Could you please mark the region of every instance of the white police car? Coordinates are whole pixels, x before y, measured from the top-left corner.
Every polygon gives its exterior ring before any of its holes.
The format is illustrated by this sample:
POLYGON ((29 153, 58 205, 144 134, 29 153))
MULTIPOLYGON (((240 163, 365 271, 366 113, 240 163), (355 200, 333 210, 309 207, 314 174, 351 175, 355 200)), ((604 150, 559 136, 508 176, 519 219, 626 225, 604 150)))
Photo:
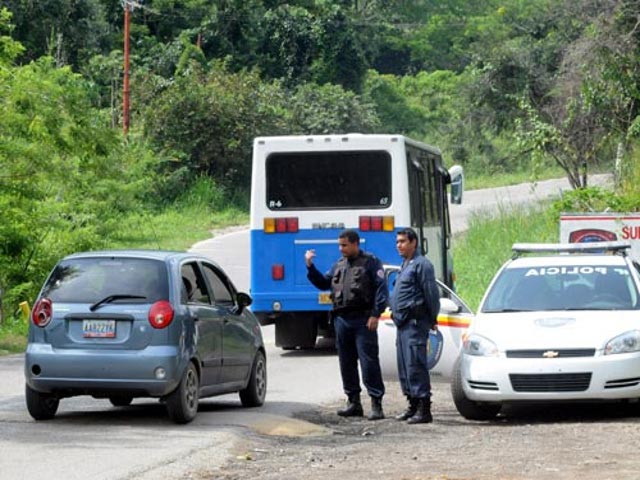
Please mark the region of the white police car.
POLYGON ((462 348, 451 386, 454 402, 460 414, 469 419, 481 420, 494 418, 506 402, 590 401, 640 398, 640 266, 625 255, 630 244, 622 242, 599 242, 587 244, 517 244, 513 246, 514 256, 496 274, 479 306, 479 310, 464 336, 462 348))

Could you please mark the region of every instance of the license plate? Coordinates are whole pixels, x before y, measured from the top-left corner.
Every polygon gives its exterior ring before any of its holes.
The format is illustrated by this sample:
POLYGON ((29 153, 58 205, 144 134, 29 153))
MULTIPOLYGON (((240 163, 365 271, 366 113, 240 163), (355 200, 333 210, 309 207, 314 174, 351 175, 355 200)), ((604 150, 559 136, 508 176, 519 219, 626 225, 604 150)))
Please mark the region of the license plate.
POLYGON ((331 295, 330 293, 324 292, 320 292, 318 296, 318 303, 321 304, 332 304, 331 295))
POLYGON ((115 338, 116 334, 116 320, 99 320, 93 319, 91 320, 83 320, 82 332, 84 337, 91 338, 115 338))

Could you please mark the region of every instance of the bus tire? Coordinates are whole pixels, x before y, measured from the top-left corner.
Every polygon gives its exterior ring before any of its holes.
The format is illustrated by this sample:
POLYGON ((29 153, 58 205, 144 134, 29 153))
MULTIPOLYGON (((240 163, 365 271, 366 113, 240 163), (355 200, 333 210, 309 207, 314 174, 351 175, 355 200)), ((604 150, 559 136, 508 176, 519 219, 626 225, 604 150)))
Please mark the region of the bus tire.
POLYGON ((316 343, 318 328, 317 323, 313 315, 305 313, 294 313, 284 315, 276 320, 275 329, 275 345, 285 350, 291 350, 296 348, 305 349, 314 349, 316 343))

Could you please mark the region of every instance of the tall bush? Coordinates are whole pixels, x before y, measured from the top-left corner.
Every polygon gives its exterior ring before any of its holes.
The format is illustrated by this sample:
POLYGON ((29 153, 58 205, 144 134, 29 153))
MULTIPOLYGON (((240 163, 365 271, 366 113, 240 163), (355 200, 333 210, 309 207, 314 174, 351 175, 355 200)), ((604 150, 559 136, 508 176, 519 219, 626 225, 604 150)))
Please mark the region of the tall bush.
POLYGON ((120 132, 110 128, 108 118, 92 106, 92 91, 82 79, 67 68, 55 68, 52 59, 44 57, 36 62, 20 67, 7 67, 0 69, 0 239, 0 297, 4 314, 15 312, 19 301, 33 299, 47 272, 59 257, 73 251, 100 248, 111 231, 118 228, 117 213, 134 209, 150 184, 144 163, 154 161, 133 142, 129 145, 122 143, 120 132))

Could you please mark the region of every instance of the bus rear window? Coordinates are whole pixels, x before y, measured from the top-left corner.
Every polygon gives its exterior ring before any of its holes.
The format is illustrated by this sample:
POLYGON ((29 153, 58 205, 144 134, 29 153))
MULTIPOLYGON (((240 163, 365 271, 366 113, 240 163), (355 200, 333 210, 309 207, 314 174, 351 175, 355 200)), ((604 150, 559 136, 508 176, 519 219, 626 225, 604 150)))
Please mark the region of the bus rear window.
POLYGON ((391 202, 391 157, 387 151, 334 151, 332 152, 300 152, 271 154, 266 160, 266 177, 267 207, 272 210, 362 208, 387 208, 391 202))

